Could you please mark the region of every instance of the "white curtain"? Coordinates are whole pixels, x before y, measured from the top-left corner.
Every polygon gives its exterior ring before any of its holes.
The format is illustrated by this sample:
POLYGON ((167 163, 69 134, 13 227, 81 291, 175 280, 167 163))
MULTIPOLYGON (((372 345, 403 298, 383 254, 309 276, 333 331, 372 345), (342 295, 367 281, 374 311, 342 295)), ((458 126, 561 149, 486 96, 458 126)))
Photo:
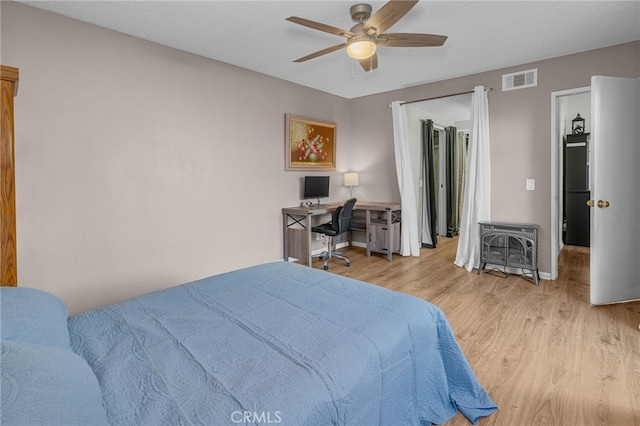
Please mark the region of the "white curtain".
POLYGON ((456 224, 458 228, 458 233, 459 235, 462 215, 463 201, 466 176, 467 152, 467 132, 459 131, 457 134, 456 161, 456 218, 456 224))
POLYGON ((394 138, 394 145, 396 168, 398 182, 401 198, 402 217, 401 226, 401 254, 404 256, 420 256, 417 211, 410 157, 407 116, 405 107, 401 105, 400 101, 393 101, 392 107, 394 138))
POLYGON ((475 86, 472 98, 471 124, 470 135, 467 157, 467 165, 462 217, 459 239, 456 257, 454 264, 470 271, 475 267, 479 267, 480 253, 479 228, 478 222, 489 221, 491 217, 491 176, 489 122, 488 99, 487 92, 483 86, 475 86))

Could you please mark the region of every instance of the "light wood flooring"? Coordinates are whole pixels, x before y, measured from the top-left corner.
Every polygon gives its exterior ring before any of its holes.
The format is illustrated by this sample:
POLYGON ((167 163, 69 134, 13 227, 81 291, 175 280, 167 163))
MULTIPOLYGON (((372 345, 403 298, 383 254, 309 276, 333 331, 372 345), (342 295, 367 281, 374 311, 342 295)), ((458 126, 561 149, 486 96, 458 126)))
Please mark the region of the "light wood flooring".
MULTIPOLYGON (((331 259, 329 272, 351 277, 422 298, 438 306, 445 312, 462 349, 481 383, 498 406, 498 412, 480 420, 480 425, 622 425, 640 425, 640 302, 593 307, 589 305, 589 248, 564 247, 559 260, 559 279, 555 281, 541 280, 538 287, 524 277, 512 275, 505 278, 496 273, 475 274, 454 266, 457 239, 439 238, 437 249, 422 249, 420 257, 394 256, 392 263, 378 253, 366 258, 364 248, 352 247, 344 249, 352 262, 348 269, 340 259, 331 259)), ((446 425, 469 425, 468 421, 459 414, 446 425)), ((315 260, 313 266, 322 269, 322 260, 315 260)))

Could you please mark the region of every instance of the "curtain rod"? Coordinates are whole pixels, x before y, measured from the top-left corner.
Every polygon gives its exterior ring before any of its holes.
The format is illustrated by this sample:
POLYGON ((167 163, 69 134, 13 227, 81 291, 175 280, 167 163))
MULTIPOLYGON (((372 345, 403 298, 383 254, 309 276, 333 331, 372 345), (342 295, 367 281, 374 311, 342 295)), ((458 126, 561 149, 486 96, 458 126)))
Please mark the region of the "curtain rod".
MULTIPOLYGON (((402 105, 421 102, 425 101, 441 99, 444 98, 457 96, 466 94, 470 94, 474 93, 474 89, 469 91, 461 92, 457 93, 439 96, 428 98, 409 101, 400 102, 400 105, 402 105)), ((493 89, 488 87, 487 91, 491 91, 493 89)))

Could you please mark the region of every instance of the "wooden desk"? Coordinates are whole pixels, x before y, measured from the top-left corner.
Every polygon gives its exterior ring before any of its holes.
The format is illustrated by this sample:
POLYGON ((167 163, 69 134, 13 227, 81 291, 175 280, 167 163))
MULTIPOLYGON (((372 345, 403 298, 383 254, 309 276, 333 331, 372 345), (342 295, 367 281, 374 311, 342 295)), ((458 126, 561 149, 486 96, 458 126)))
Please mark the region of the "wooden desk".
MULTIPOLYGON (((387 258, 390 262, 394 251, 398 252, 400 248, 400 237, 401 203, 395 203, 358 201, 354 209, 354 217, 352 221, 352 230, 365 232, 365 241, 368 257, 372 251, 386 253, 387 258), (363 221, 358 220, 358 213, 363 210, 365 216, 363 221)), ((283 219, 283 258, 287 261, 291 257, 301 260, 305 259, 308 266, 312 266, 312 223, 313 217, 332 213, 338 207, 344 203, 336 202, 305 207, 290 207, 282 209, 283 219)))

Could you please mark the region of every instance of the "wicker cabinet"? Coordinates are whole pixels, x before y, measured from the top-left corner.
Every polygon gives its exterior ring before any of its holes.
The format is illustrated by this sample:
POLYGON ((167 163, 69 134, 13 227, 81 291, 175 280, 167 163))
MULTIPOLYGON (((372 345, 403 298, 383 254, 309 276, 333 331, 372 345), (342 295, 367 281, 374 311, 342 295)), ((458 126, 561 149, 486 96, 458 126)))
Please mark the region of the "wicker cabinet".
POLYGON ((539 225, 522 223, 498 222, 480 222, 480 264, 478 268, 479 275, 487 264, 503 266, 506 274, 506 267, 517 268, 530 271, 536 286, 539 282, 539 275, 537 266, 538 236, 539 225))

